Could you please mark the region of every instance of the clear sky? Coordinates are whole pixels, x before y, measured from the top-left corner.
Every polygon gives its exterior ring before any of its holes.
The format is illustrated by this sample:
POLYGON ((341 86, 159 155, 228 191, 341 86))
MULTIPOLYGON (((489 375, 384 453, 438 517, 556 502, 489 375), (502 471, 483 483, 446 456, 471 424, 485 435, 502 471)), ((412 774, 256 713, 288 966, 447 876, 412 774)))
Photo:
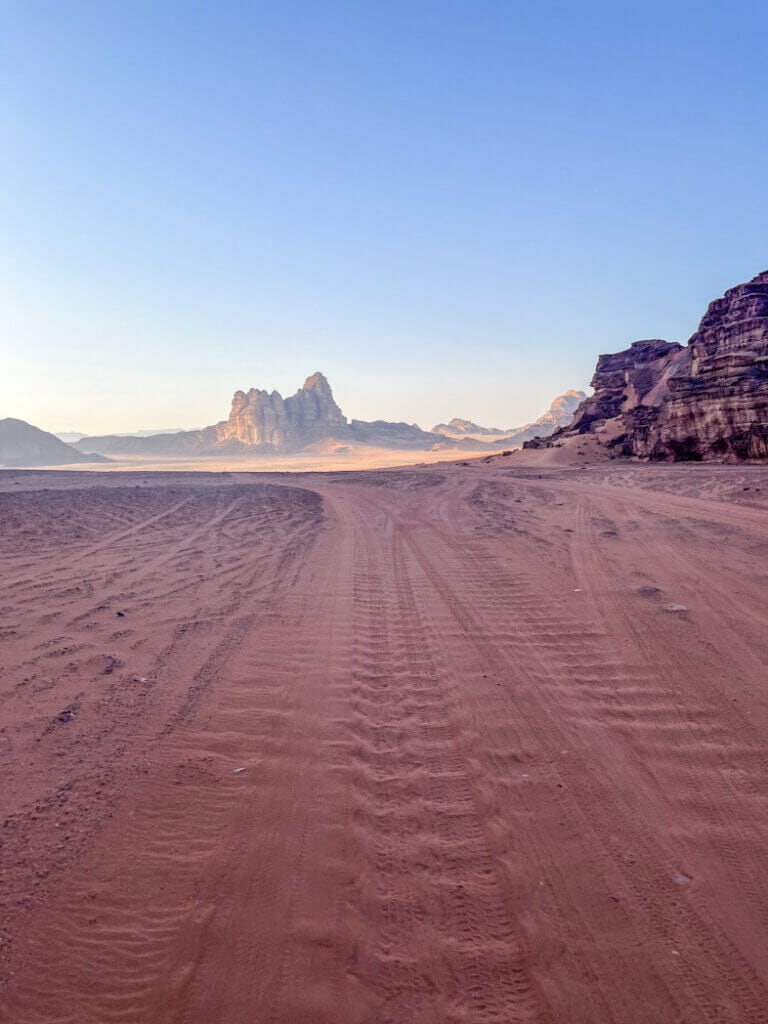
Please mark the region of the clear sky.
POLYGON ((767 5, 763 2, 403 0, 162 1, 2 0, 0 14, 2 266, 0 416, 15 415, 48 429, 96 432, 207 424, 226 417, 233 390, 254 386, 291 393, 316 369, 326 373, 347 416, 413 420, 426 427, 455 415, 505 427, 536 417, 563 389, 588 385, 597 355, 647 336, 686 341, 712 297, 768 267, 767 5))

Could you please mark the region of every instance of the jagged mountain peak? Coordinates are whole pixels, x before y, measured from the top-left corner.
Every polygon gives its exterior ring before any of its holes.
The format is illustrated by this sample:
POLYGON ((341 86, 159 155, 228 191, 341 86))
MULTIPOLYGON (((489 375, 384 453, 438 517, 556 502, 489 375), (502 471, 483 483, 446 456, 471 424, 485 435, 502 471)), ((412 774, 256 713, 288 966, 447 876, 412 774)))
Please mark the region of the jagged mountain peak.
POLYGON ((325 393, 330 393, 331 389, 327 378, 322 372, 318 371, 306 378, 302 390, 316 390, 325 393))

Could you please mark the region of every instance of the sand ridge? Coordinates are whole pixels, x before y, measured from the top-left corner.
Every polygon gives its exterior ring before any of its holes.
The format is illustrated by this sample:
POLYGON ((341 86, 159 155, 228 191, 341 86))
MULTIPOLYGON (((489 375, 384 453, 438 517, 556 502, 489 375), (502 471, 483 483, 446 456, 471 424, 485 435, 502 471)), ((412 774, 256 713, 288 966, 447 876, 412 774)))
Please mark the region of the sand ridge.
POLYGON ((309 474, 0 473, 3 659, 0 667, 3 848, 0 1020, 27 1024, 136 1022, 528 1022, 760 1022, 768 1020, 768 894, 765 887, 768 622, 768 470, 757 467, 550 466, 502 458, 378 472, 309 474))

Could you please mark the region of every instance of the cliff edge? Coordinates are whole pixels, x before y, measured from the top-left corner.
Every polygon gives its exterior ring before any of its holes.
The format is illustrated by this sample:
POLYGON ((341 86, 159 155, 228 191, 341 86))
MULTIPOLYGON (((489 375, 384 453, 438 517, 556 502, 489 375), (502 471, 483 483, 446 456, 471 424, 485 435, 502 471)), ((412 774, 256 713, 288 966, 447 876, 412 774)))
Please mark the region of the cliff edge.
POLYGON ((659 340, 639 341, 620 353, 600 356, 592 382, 594 394, 579 405, 571 424, 546 438, 538 437, 524 443, 523 448, 546 448, 562 444, 566 439, 589 433, 615 454, 653 460, 765 461, 768 457, 768 270, 735 287, 710 304, 698 328, 686 346, 659 340))

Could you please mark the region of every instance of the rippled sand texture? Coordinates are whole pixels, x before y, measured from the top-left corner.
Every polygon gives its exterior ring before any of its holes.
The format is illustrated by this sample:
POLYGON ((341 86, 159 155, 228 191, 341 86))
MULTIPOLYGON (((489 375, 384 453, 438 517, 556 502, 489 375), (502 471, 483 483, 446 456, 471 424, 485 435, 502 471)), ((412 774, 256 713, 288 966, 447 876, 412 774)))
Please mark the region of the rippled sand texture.
POLYGON ((768 754, 768 471, 759 468, 614 466, 537 469, 499 460, 381 472, 300 475, 0 473, 0 754, 3 860, 0 878, 0 1021, 18 1024, 509 1024, 516 1022, 734 1024, 768 1021, 768 754))

